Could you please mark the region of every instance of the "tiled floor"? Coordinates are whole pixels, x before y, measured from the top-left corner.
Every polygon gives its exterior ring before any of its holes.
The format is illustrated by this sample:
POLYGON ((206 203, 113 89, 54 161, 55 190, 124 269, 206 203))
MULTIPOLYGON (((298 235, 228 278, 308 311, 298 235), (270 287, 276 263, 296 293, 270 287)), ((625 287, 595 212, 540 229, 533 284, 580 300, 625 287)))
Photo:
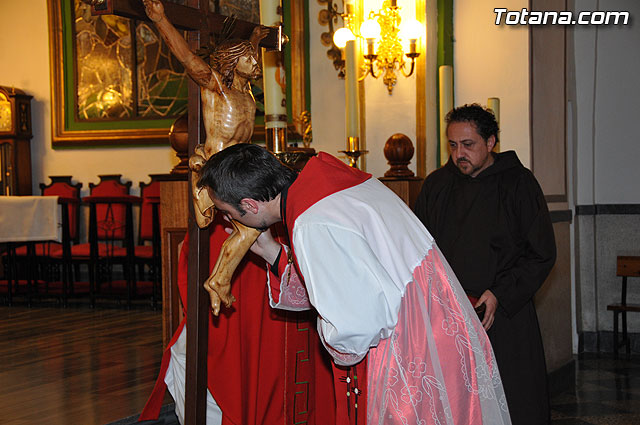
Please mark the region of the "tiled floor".
MULTIPOLYGON (((551 403, 552 425, 640 425, 640 355, 635 355, 628 359, 623 355, 617 361, 612 354, 581 354, 576 359, 576 376, 575 385, 572 389, 552 398, 551 403)), ((164 413, 159 420, 140 423, 147 425, 178 425, 177 421, 169 406, 165 406, 164 413)), ((137 416, 133 416, 108 425, 128 425, 136 423, 137 416)))
POLYGON ((552 425, 640 425, 640 355, 633 355, 628 359, 623 355, 617 360, 610 354, 582 354, 576 360, 576 379, 575 388, 551 399, 551 407, 552 425))

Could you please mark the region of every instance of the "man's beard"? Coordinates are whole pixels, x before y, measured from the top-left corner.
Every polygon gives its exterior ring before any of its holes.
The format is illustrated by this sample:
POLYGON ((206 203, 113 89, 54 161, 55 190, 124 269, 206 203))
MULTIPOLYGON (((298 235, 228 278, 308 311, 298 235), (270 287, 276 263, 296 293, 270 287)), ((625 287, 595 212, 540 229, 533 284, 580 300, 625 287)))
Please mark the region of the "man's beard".
POLYGON ((240 71, 236 71, 236 74, 241 77, 250 80, 254 80, 258 79, 262 77, 262 72, 260 68, 261 67, 257 67, 249 74, 240 71))
POLYGON ((465 158, 461 158, 456 161, 456 164, 458 168, 463 174, 468 175, 472 175, 478 171, 482 166, 482 165, 478 166, 474 166, 470 161, 465 158), (461 164, 468 164, 469 168, 463 168, 462 169, 461 164))

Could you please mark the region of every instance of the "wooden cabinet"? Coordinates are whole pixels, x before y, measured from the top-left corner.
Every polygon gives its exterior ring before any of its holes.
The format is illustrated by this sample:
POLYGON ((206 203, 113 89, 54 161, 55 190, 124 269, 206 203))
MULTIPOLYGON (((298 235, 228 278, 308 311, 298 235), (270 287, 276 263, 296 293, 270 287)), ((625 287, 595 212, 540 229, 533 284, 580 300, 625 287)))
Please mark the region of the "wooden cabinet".
POLYGON ((30 103, 32 96, 26 94, 21 90, 15 88, 0 86, 0 195, 32 195, 30 143, 32 136, 31 113, 31 107, 30 103))
POLYGON ((409 207, 413 209, 416 200, 421 190, 424 179, 423 178, 410 176, 412 177, 380 177, 379 180, 400 197, 409 207))
POLYGON ((160 205, 162 252, 162 291, 163 313, 163 342, 166 347, 177 328, 183 315, 182 307, 178 293, 177 276, 179 252, 179 245, 187 234, 189 212, 188 203, 190 199, 186 174, 172 174, 156 178, 160 181, 160 205))

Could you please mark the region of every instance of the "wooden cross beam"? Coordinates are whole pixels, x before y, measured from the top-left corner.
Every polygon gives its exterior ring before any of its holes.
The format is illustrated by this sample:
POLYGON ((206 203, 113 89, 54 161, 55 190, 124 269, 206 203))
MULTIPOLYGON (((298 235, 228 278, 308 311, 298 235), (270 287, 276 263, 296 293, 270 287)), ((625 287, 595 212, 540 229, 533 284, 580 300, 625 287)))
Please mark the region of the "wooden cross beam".
MULTIPOLYGON (((187 351, 185 401, 185 425, 199 425, 206 424, 208 328, 210 311, 208 295, 202 286, 209 274, 209 231, 199 229, 194 218, 193 204, 190 195, 185 201, 189 206, 189 246, 187 304, 187 351)), ((207 45, 210 34, 217 35, 222 31, 225 16, 208 12, 208 0, 187 0, 187 7, 164 1, 165 14, 176 28, 189 31, 187 39, 190 48, 194 51, 207 45)), ((92 4, 92 14, 112 14, 144 21, 149 21, 142 0, 82 0, 92 4)), ((205 140, 201 125, 201 109, 200 88, 193 80, 189 78, 188 117, 189 155, 193 154, 195 146, 205 140)), ((248 40, 256 24, 237 19, 230 37, 248 40)), ((260 42, 260 46, 269 49, 281 49, 281 27, 270 28, 268 35, 260 42)), ((192 187, 191 179, 195 177, 190 171, 188 187, 192 187)))
MULTIPOLYGON (((204 10, 169 2, 164 2, 165 13, 175 27, 182 30, 203 32, 207 29, 210 34, 217 35, 221 32, 226 16, 215 13, 207 12, 206 5, 204 10)), ((92 7, 92 15, 111 14, 139 20, 148 21, 142 0, 96 0, 99 2, 92 7)), ((246 21, 236 19, 231 35, 232 38, 248 40, 257 24, 246 21)), ((280 50, 282 46, 281 27, 271 27, 268 34, 260 43, 261 47, 280 50)))

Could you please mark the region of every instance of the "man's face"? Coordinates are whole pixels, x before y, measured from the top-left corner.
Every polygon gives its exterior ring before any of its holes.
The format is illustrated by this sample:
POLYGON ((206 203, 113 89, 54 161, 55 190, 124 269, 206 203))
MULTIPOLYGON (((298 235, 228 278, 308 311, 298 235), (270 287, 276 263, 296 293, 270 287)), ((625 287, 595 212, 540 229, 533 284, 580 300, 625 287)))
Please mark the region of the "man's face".
POLYGON ((258 62, 255 54, 247 54, 240 57, 236 65, 235 72, 240 76, 249 79, 257 79, 262 75, 261 68, 258 62))
POLYGON ((217 213, 220 213, 230 218, 247 226, 263 231, 267 230, 269 226, 264 219, 260 211, 256 214, 243 210, 239 210, 232 205, 218 199, 210 188, 207 188, 210 196, 213 201, 217 213))
POLYGON ((448 125, 447 134, 451 157, 454 163, 463 174, 475 177, 486 168, 493 164, 493 158, 491 152, 495 144, 495 138, 492 134, 486 142, 478 133, 474 124, 469 122, 453 122, 448 125))

